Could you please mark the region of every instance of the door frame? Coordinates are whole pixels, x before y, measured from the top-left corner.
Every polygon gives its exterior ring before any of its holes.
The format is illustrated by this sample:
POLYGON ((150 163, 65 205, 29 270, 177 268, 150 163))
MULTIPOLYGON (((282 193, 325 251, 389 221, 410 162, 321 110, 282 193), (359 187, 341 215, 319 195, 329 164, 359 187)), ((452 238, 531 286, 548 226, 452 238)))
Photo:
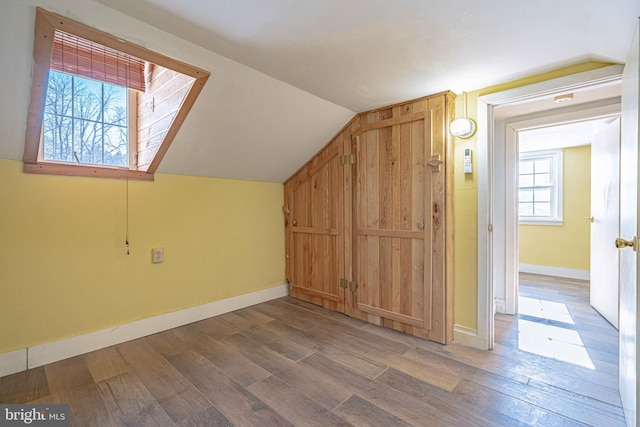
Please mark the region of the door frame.
MULTIPOLYGON (((575 91, 595 86, 615 83, 621 80, 623 65, 613 65, 598 69, 516 88, 479 97, 477 101, 478 123, 478 146, 477 150, 478 170, 478 266, 477 339, 469 344, 484 349, 492 349, 494 345, 494 316, 495 312, 494 291, 497 283, 506 283, 507 276, 503 257, 495 254, 506 255, 507 245, 505 236, 506 224, 506 215, 503 204, 500 212, 495 211, 497 199, 502 192, 497 186, 496 176, 505 176, 506 164, 495 160, 496 143, 504 143, 505 132, 496 125, 494 110, 496 107, 525 102, 546 96, 575 91), (496 239, 496 234, 503 234, 496 239)), ((499 203, 504 203, 504 197, 499 203)))

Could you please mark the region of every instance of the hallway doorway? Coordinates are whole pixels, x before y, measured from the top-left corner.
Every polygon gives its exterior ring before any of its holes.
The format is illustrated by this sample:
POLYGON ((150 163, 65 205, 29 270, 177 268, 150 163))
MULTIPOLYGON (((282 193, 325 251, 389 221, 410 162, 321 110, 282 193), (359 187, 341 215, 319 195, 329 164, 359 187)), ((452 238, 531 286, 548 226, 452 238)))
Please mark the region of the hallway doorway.
MULTIPOLYGON (((615 240, 619 230, 619 215, 617 207, 619 202, 619 132, 614 137, 616 163, 611 167, 606 167, 606 145, 601 136, 613 123, 619 130, 619 120, 616 115, 556 124, 551 116, 549 125, 526 129, 526 122, 516 126, 516 207, 518 224, 516 235, 518 259, 516 289, 515 320, 507 321, 510 330, 506 335, 499 333, 499 326, 505 324, 505 319, 496 316, 496 341, 523 351, 593 371, 617 374, 618 358, 617 310, 618 306, 618 261, 616 247, 606 244, 615 240), (603 293, 615 291, 615 322, 603 315, 600 302, 603 293), (606 216, 614 216, 612 236, 603 236, 602 227, 607 224, 606 216), (603 201, 616 207, 602 208, 603 201)), ((618 386, 614 376, 604 387, 617 398, 618 386)), ((592 390, 588 383, 585 390, 592 390)))
POLYGON ((618 282, 619 270, 618 250, 611 244, 619 234, 619 189, 620 119, 614 115, 558 124, 554 123, 537 128, 517 131, 517 199, 518 224, 516 232, 518 272, 553 276, 590 281, 590 304, 617 329, 618 320, 619 290, 618 282))
POLYGON ((477 101, 479 125, 477 158, 480 171, 487 171, 478 175, 478 330, 473 345, 480 348, 491 349, 494 343, 494 321, 496 312, 515 313, 517 298, 515 290, 518 277, 517 233, 518 219, 514 211, 516 195, 515 161, 517 154, 515 144, 508 144, 507 137, 515 138, 514 122, 528 120, 543 121, 551 116, 562 116, 565 122, 580 120, 577 116, 585 109, 593 109, 606 114, 620 112, 620 82, 623 66, 611 66, 599 69, 479 97, 477 101), (564 93, 574 93, 573 105, 558 104, 554 106, 555 97, 564 93), (577 102, 578 93, 582 99, 577 102))

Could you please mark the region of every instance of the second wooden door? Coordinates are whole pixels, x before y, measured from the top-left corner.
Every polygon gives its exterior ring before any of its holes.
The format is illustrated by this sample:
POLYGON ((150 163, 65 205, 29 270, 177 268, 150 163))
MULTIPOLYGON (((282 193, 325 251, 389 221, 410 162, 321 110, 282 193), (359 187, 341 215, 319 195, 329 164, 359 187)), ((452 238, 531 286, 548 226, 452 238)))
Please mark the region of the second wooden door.
POLYGON ((354 170, 354 221, 355 245, 354 256, 356 261, 355 280, 358 285, 357 294, 357 309, 365 314, 368 321, 417 335, 427 337, 431 326, 432 284, 432 218, 430 214, 433 201, 432 187, 433 183, 432 169, 439 169, 440 163, 437 157, 432 159, 431 122, 429 112, 408 115, 403 123, 381 122, 370 125, 371 130, 366 130, 354 139, 353 149, 356 159, 354 170))

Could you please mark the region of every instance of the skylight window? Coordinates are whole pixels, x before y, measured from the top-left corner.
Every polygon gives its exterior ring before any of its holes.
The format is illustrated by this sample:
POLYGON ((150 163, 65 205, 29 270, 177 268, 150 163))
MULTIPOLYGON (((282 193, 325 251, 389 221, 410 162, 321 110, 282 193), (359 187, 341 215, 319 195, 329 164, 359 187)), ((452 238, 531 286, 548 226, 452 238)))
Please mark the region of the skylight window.
POLYGON ((191 66, 42 9, 37 8, 34 53, 35 64, 28 115, 24 157, 24 172, 152 180, 155 172, 209 76, 209 72, 191 66))

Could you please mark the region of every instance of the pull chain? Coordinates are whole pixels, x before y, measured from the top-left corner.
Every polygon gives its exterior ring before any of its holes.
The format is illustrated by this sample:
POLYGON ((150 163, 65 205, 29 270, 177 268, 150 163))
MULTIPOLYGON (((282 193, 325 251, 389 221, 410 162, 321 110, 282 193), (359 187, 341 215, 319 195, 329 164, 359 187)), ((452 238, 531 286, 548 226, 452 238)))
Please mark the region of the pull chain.
POLYGON ((129 169, 127 169, 126 172, 126 206, 125 229, 125 243, 127 250, 127 255, 130 255, 129 240, 129 173, 128 175, 129 169))

